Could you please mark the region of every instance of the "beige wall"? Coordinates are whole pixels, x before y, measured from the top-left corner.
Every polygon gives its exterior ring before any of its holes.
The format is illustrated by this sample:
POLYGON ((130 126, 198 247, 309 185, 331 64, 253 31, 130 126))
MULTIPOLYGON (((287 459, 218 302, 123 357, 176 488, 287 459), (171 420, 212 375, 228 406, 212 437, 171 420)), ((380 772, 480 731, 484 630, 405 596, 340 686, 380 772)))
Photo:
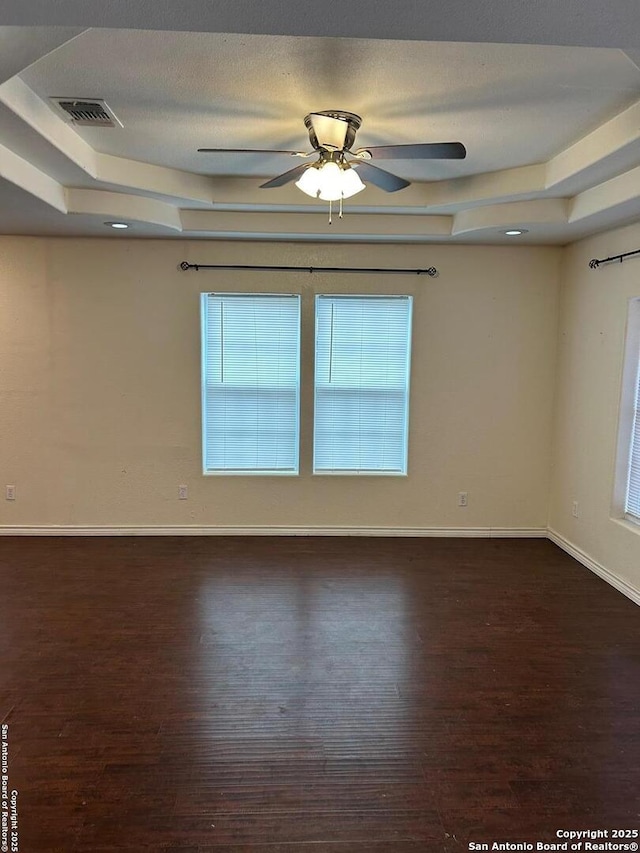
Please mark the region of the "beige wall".
POLYGON ((592 270, 587 266, 590 259, 606 257, 640 247, 640 226, 632 226, 575 243, 565 250, 561 271, 561 291, 552 484, 550 499, 549 526, 594 561, 636 589, 640 591, 640 528, 619 520, 620 513, 613 505, 614 480, 619 410, 626 324, 629 300, 640 295, 640 260, 633 259, 592 270), (572 517, 572 501, 579 501, 579 518, 572 517))
POLYGON ((17 502, 0 501, 0 525, 240 526, 544 528, 547 520, 560 249, 546 248, 443 246, 323 246, 172 241, 0 238, 0 486, 16 484, 17 502), (302 442, 301 477, 202 477, 200 447, 199 292, 210 290, 286 291, 304 293, 302 442), (408 478, 311 476, 313 346, 313 292, 411 293, 415 296, 408 478), (183 258, 194 262, 439 267, 440 277, 200 272, 181 273, 176 267, 183 258), (457 508, 457 491, 469 491, 469 507, 457 508), (178 484, 189 486, 189 501, 177 501, 178 484))

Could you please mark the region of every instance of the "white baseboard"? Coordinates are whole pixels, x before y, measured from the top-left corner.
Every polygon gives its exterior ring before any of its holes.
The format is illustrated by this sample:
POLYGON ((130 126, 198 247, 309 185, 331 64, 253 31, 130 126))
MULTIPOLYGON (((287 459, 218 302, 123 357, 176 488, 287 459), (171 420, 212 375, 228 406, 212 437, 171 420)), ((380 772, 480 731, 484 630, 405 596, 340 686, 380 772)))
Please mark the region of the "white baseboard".
POLYGON ((546 538, 547 532, 545 528, 407 528, 385 527, 280 527, 263 526, 259 527, 171 526, 83 526, 61 525, 38 526, 24 525, 20 526, 0 526, 0 536, 226 536, 326 536, 403 537, 500 538, 546 538))
POLYGON ((579 548, 553 529, 549 528, 547 534, 549 539, 555 544, 586 567, 633 601, 640 606, 640 591, 616 575, 599 563, 593 559, 579 548))

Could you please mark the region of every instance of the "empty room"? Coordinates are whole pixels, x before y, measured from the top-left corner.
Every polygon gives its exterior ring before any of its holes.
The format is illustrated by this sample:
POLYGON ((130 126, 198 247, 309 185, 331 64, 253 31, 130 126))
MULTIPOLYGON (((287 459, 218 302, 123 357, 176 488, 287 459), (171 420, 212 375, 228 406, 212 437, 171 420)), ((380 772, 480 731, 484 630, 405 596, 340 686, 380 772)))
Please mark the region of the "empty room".
POLYGON ((4 0, 0 25, 0 852, 13 853, 442 853, 473 850, 637 850, 640 820, 640 20, 631 0, 527 3, 513 0, 302 6, 283 0, 254 4, 4 0))

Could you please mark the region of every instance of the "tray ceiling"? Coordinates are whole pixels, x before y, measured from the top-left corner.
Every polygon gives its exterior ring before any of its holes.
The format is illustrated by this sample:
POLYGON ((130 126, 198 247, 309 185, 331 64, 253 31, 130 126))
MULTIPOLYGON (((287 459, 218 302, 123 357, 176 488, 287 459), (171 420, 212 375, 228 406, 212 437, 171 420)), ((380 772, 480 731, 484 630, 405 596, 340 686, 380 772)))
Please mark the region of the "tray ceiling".
POLYGON ((0 27, 0 206, 0 229, 5 233, 111 235, 104 222, 120 218, 130 224, 130 236, 163 236, 418 242, 426 241, 507 242, 504 231, 513 226, 527 229, 523 242, 561 243, 635 219, 640 213, 640 73, 633 50, 596 47, 379 39, 151 30, 0 27), (302 195, 294 185, 263 191, 258 184, 294 166, 287 155, 198 154, 197 147, 307 148, 309 143, 302 119, 308 111, 342 108, 363 117, 357 146, 460 140, 468 147, 466 161, 385 161, 384 168, 413 182, 409 188, 389 195, 371 186, 345 205, 345 217, 329 226, 325 204, 302 195), (50 97, 103 98, 124 126, 113 128, 73 127, 51 104, 50 97))

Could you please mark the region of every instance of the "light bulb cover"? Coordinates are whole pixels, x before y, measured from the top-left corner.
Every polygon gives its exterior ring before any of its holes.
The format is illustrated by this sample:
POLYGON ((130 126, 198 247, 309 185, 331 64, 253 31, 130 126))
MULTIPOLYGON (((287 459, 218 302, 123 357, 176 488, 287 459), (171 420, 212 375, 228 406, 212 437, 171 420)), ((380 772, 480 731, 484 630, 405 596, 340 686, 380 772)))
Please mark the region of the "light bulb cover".
POLYGON ((303 173, 299 179, 295 184, 301 191, 313 198, 317 198, 320 191, 321 181, 320 169, 314 165, 310 165, 303 173))
POLYGON ((349 166, 342 170, 342 197, 346 199, 367 188, 360 178, 355 168, 349 166))
POLYGON ((321 179, 319 198, 326 201, 334 201, 339 200, 342 196, 342 171, 340 167, 337 163, 331 161, 324 164, 320 171, 321 179))

